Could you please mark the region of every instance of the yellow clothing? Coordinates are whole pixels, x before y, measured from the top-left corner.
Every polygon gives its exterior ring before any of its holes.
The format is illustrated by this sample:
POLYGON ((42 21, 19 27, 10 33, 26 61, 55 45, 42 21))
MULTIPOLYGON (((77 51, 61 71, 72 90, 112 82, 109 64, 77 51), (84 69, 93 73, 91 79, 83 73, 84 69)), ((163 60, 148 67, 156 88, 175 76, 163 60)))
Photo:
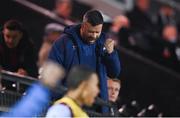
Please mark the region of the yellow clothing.
POLYGON ((55 102, 55 104, 64 104, 71 108, 72 113, 73 117, 78 117, 89 118, 89 117, 82 109, 79 105, 76 105, 78 104, 74 102, 71 98, 67 97, 64 97, 60 99, 55 102))

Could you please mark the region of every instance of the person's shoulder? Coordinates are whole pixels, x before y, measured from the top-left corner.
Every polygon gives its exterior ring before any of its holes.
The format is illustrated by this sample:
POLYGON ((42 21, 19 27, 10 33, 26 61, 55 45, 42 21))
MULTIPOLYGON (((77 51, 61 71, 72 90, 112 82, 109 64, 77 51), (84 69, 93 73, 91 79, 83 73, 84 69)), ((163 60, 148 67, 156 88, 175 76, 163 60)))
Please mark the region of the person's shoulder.
POLYGON ((71 117, 71 111, 68 106, 67 106, 63 104, 58 104, 56 105, 52 105, 54 106, 50 107, 47 113, 46 117, 71 117))
POLYGON ((73 40, 71 36, 65 33, 63 33, 55 42, 55 44, 60 45, 58 44, 62 45, 61 44, 65 45, 72 44, 73 41, 71 40, 73 40))

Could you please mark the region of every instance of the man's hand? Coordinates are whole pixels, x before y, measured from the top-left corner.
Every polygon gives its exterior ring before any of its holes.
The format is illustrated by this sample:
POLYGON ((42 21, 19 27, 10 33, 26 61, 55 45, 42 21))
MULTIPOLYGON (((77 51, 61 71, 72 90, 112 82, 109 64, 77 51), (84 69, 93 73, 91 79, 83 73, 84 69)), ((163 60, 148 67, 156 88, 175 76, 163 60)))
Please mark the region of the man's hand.
POLYGON ((108 53, 109 54, 110 54, 114 51, 114 47, 115 43, 114 40, 113 40, 109 38, 109 40, 108 38, 105 42, 105 47, 108 53))
POLYGON ((40 70, 39 75, 40 73, 39 77, 40 81, 46 86, 51 88, 55 88, 57 84, 59 81, 59 80, 63 79, 65 75, 65 71, 64 71, 63 67, 62 67, 59 65, 53 62, 49 61, 45 62, 40 70))

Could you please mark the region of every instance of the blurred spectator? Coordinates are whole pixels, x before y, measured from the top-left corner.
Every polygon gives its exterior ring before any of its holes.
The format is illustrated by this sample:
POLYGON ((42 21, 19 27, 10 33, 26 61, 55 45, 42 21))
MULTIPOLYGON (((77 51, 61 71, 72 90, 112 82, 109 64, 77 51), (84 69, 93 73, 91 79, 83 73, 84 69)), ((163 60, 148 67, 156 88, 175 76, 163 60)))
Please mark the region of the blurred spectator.
POLYGON ((56 23, 52 23, 48 24, 45 28, 45 33, 43 38, 43 42, 39 52, 38 59, 38 66, 40 67, 47 59, 49 52, 51 49, 53 42, 60 37, 60 36, 64 29, 64 26, 61 25, 56 23))
POLYGON ((152 26, 153 26, 152 20, 149 14, 148 13, 150 5, 150 0, 135 0, 135 5, 133 10, 128 13, 127 12, 127 17, 128 17, 130 21, 130 25, 133 30, 134 31, 138 31, 138 32, 140 31, 145 32, 145 31, 147 32, 152 30, 152 26))
POLYGON ((53 62, 49 61, 43 64, 42 69, 42 70, 40 73, 40 82, 36 83, 35 83, 30 87, 26 93, 28 94, 24 96, 23 96, 21 100, 14 105, 9 111, 9 112, 2 114, 1 117, 36 117, 41 115, 44 109, 46 109, 49 105, 51 98, 51 89, 54 89, 59 81, 63 78, 64 78, 65 73, 63 68, 59 65, 53 62))
POLYGON ((0 35, 0 65, 1 65, 3 69, 14 72, 16 72, 22 75, 29 75, 35 77, 37 76, 36 57, 34 50, 34 48, 32 42, 30 41, 28 36, 25 30, 20 22, 16 20, 9 20, 4 24, 3 29, 0 35))
POLYGON ((119 112, 118 111, 118 107, 116 101, 117 103, 119 92, 120 92, 121 84, 120 80, 118 79, 113 79, 109 78, 108 81, 108 89, 109 101, 112 102, 113 106, 113 107, 110 108, 110 112, 112 116, 118 116, 119 112))
POLYGON ((162 57, 164 64, 170 67, 178 69, 179 68, 175 68, 179 66, 178 65, 179 52, 178 52, 180 48, 179 41, 178 32, 176 26, 172 25, 167 25, 163 28, 162 33, 162 38, 157 41, 159 41, 157 45, 157 52, 159 52, 158 56, 159 54, 162 57))
POLYGON ((116 16, 113 21, 112 25, 110 29, 112 32, 118 33, 121 28, 126 27, 128 28, 129 26, 129 21, 127 17, 123 15, 118 15, 120 16, 116 16))
POLYGON ((172 25, 169 25, 165 26, 162 32, 162 40, 163 38, 162 43, 163 48, 162 50, 162 54, 163 58, 168 59, 168 58, 172 58, 173 60, 171 61, 175 61, 175 54, 176 56, 175 51, 175 47, 178 40, 178 36, 177 32, 178 34, 176 27, 172 25))
POLYGON ((129 21, 127 17, 123 15, 120 15, 116 16, 113 20, 112 24, 109 30, 109 34, 111 38, 115 41, 115 46, 118 47, 121 43, 121 41, 119 40, 127 40, 127 38, 125 35, 125 34, 124 30, 129 28, 129 21), (119 34, 121 33, 121 38, 119 34), (122 38, 126 38, 126 39, 121 39, 122 38))
POLYGON ((64 18, 64 21, 68 24, 73 24, 73 22, 71 20, 71 16, 73 4, 72 0, 56 0, 55 5, 55 10, 54 11, 57 15, 58 16, 62 18, 63 20, 64 18))
POLYGON ((135 5, 133 10, 127 13, 127 16, 130 22, 130 26, 131 34, 133 37, 128 40, 130 40, 132 44, 136 46, 136 51, 143 54, 144 55, 148 54, 148 53, 152 52, 153 47, 152 46, 151 42, 155 35, 156 34, 155 29, 155 23, 153 22, 151 17, 153 17, 149 14, 150 0, 135 0, 135 5))
POLYGON ((95 102, 95 97, 98 95, 99 91, 98 85, 99 81, 97 74, 92 70, 86 67, 80 66, 76 66, 78 67, 73 67, 69 74, 67 78, 67 86, 68 90, 65 96, 57 101, 55 103, 48 111, 47 113, 47 117, 88 117, 88 116, 81 107, 85 105, 90 106, 95 102))
POLYGON ((176 15, 175 11, 173 7, 170 3, 164 2, 161 6, 159 12, 157 16, 157 23, 156 23, 157 25, 158 33, 161 34, 164 26, 168 25, 172 25, 176 26, 178 24, 177 22, 176 15))

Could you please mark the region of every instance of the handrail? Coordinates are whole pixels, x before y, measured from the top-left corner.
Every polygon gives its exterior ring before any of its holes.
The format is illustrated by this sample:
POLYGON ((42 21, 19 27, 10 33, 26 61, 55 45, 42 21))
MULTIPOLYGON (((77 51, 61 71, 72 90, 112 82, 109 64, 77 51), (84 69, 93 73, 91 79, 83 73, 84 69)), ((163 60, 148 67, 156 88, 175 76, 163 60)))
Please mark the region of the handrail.
POLYGON ((37 79, 32 77, 23 75, 19 75, 19 74, 4 70, 1 71, 2 78, 6 78, 6 80, 9 80, 14 82, 18 82, 28 85, 32 85, 30 84, 34 82, 37 81, 37 79))

